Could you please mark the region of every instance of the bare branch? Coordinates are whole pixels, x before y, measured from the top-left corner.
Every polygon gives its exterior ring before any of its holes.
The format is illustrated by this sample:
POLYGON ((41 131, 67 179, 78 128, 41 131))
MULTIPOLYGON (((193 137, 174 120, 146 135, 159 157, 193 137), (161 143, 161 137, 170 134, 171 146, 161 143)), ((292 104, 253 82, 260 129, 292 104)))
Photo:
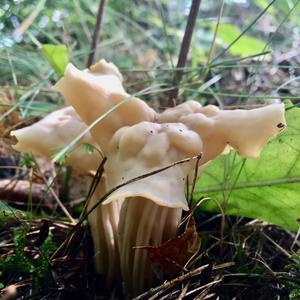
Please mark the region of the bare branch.
MULTIPOLYGON (((183 69, 186 65, 187 57, 190 47, 192 37, 197 18, 199 11, 201 0, 192 0, 192 4, 190 10, 186 27, 183 39, 181 45, 181 47, 174 78, 173 81, 173 85, 177 86, 180 82, 183 76, 183 69)), ((176 87, 170 91, 169 96, 168 103, 168 107, 172 107, 175 103, 178 96, 179 89, 180 88, 176 87)))
POLYGON ((93 64, 94 60, 95 52, 96 52, 97 44, 99 41, 99 39, 101 27, 103 16, 104 8, 106 0, 100 0, 99 3, 98 11, 97 16, 96 23, 92 39, 91 50, 88 59, 87 63, 87 67, 89 67, 93 64))

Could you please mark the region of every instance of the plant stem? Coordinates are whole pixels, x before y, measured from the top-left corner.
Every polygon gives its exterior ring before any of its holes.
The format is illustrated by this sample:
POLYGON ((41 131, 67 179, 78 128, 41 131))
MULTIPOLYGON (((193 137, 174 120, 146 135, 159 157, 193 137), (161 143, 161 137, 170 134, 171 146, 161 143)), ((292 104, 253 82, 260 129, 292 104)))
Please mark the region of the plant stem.
POLYGON ((96 23, 92 39, 91 48, 87 63, 87 67, 90 67, 93 63, 98 41, 99 41, 100 31, 103 18, 103 16, 104 8, 106 0, 100 0, 99 3, 98 11, 97 16, 96 23))
MULTIPOLYGON (((180 52, 176 68, 181 68, 181 70, 177 70, 174 77, 173 81, 173 85, 176 86, 179 84, 183 76, 183 68, 185 67, 188 54, 191 42, 192 36, 196 22, 199 11, 201 0, 192 0, 192 2, 185 31, 181 46, 180 52)), ((178 96, 179 91, 178 87, 176 87, 170 91, 169 96, 168 103, 168 107, 172 107, 178 96)))
MULTIPOLYGON (((206 63, 206 68, 209 64, 214 51, 215 43, 217 35, 217 34, 219 27, 222 15, 223 15, 224 5, 225 1, 223 0, 221 0, 221 4, 217 20, 216 26, 214 32, 212 41, 210 47, 206 63)), ((206 69, 206 73, 208 71, 207 67, 206 69)))

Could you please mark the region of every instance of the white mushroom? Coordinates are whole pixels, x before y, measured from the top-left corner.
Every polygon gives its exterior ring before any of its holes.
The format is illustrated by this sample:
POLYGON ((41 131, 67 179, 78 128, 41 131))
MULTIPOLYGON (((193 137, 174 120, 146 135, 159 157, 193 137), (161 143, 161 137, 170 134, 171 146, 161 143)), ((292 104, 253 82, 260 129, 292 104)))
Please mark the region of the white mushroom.
MULTIPOLYGON (((69 143, 77 136, 86 129, 86 126, 72 107, 67 107, 53 112, 33 125, 16 130, 11 131, 11 135, 16 137, 17 143, 12 147, 17 151, 39 155, 51 160, 54 154, 60 150, 69 143)), ((78 141, 77 145, 67 158, 66 160, 67 164, 71 166, 80 173, 94 173, 99 165, 101 160, 100 154, 95 151, 91 153, 86 153, 82 147, 78 146, 83 143, 88 143, 97 148, 98 146, 95 141, 89 133, 86 133, 83 138, 78 141)))
POLYGON ((202 163, 205 163, 210 160, 215 158, 217 155, 225 150, 227 145, 236 150, 239 155, 247 157, 258 157, 262 149, 267 142, 285 128, 284 104, 273 104, 250 110, 244 110, 240 109, 232 110, 221 110, 215 106, 211 105, 203 107, 195 101, 188 101, 173 108, 168 109, 157 117, 157 123, 174 122, 181 122, 200 135, 204 145, 202 163))
MULTIPOLYGON (((223 111, 214 106, 203 107, 195 101, 189 101, 181 105, 168 109, 161 114, 157 114, 141 100, 126 93, 122 86, 122 77, 116 67, 102 60, 88 70, 80 71, 70 64, 67 68, 65 75, 55 86, 75 109, 85 123, 90 125, 103 114, 126 99, 131 99, 119 106, 98 123, 91 131, 92 136, 108 158, 104 167, 106 178, 105 188, 107 192, 133 178, 164 167, 183 159, 202 154, 200 162, 201 168, 220 154, 224 153, 229 147, 234 148, 241 156, 257 157, 268 140, 284 128, 285 124, 283 104, 276 104, 248 111, 243 110, 223 111)), ((194 171, 196 161, 188 161, 121 187, 113 192, 94 212, 90 217, 95 246, 97 270, 107 274, 107 281, 111 282, 118 277, 117 273, 119 262, 124 287, 127 294, 135 295, 151 285, 153 275, 148 257, 145 250, 133 248, 137 246, 150 246, 158 245, 174 237, 181 218, 182 210, 189 210, 185 195, 186 178, 194 171), (97 258, 98 252, 106 257, 113 253, 113 259, 108 259, 106 265, 101 258, 97 258)), ((93 203, 102 195, 104 189, 100 189, 93 199, 93 203)))
MULTIPOLYGON (((137 97, 119 107, 101 121, 91 132, 95 139, 104 151, 108 159, 105 168, 107 179, 107 189, 109 190, 133 178, 158 169, 182 159, 204 153, 200 162, 202 166, 230 147, 234 148, 243 156, 257 156, 265 143, 285 125, 283 106, 279 104, 249 111, 240 110, 232 111, 222 111, 214 106, 203 107, 193 100, 168 110, 161 114, 156 114, 137 97)), ((119 234, 118 239, 122 277, 126 292, 136 294, 151 284, 152 274, 145 251, 132 249, 136 246, 157 245, 173 237, 176 233, 182 209, 188 209, 184 191, 186 178, 193 170, 194 164, 190 162, 172 168, 124 186, 112 193, 103 205, 117 201, 122 204, 118 229, 119 234)), ((93 123, 99 116, 130 96, 120 89, 119 82, 114 90, 114 84, 106 86, 93 72, 104 65, 113 82, 120 80, 115 68, 109 71, 110 65, 102 60, 89 70, 81 71, 72 66, 68 66, 64 78, 55 86, 62 93, 87 124, 93 123)))
MULTIPOLYGON (((196 102, 190 101, 174 108, 167 109, 164 113, 156 116, 159 123, 144 122, 128 127, 121 128, 114 134, 108 150, 108 159, 105 169, 107 176, 107 186, 108 190, 140 175, 162 168, 182 159, 203 154, 199 164, 202 166, 223 152, 229 146, 235 149, 244 157, 257 157, 267 141, 281 131, 285 124, 284 113, 284 108, 282 104, 276 104, 249 111, 241 110, 223 111, 214 106, 202 107, 196 102)), ((121 270, 126 289, 135 295, 151 285, 151 269, 145 250, 134 250, 134 246, 156 246, 175 236, 180 219, 182 210, 188 210, 188 206, 185 196, 186 178, 194 171, 195 161, 191 161, 171 168, 129 184, 122 187, 110 195, 103 204, 121 199, 125 199, 120 214, 119 239, 121 270)))

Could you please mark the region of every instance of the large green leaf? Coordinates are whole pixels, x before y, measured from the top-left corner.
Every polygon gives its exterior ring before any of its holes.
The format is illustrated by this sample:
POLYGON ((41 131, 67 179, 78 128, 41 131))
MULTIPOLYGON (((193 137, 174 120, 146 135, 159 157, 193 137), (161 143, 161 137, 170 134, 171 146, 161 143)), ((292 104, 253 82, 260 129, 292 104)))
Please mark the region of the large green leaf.
MULTIPOLYGON (((257 38, 244 34, 241 38, 230 47, 229 50, 232 55, 241 56, 248 56, 256 54, 262 52, 265 46, 264 42, 257 38)), ((220 24, 218 30, 217 37, 217 42, 222 45, 227 46, 237 38, 241 34, 241 30, 237 26, 230 24, 220 24)))
POLYGON ((41 49, 44 56, 48 61, 52 67, 59 76, 62 76, 67 65, 69 58, 68 54, 68 50, 65 45, 60 45, 44 44, 41 49))
MULTIPOLYGON (((300 216, 300 109, 295 107, 286 111, 286 117, 288 126, 286 130, 264 148, 259 159, 241 159, 238 155, 233 152, 226 156, 221 156, 210 164, 197 184, 196 191, 196 197, 205 195, 215 199, 225 208, 226 214, 240 216, 249 217, 270 222, 295 231, 298 227, 297 220, 300 216)), ((203 204, 202 209, 210 211, 219 211, 219 209, 213 201, 209 201, 203 204)))

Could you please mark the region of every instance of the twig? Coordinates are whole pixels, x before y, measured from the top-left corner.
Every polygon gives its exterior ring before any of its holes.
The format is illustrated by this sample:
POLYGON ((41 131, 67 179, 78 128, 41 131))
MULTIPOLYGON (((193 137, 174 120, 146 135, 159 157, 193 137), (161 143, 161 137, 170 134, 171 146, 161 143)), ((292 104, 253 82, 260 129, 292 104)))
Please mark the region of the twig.
MULTIPOLYGON (((153 288, 133 299, 133 300, 137 300, 144 299, 144 298, 138 298, 141 297, 152 296, 148 298, 145 298, 146 299, 153 300, 157 298, 160 294, 164 293, 166 289, 178 283, 178 282, 172 282, 174 281, 177 279, 184 277, 184 276, 192 273, 199 269, 198 267, 197 269, 169 281, 168 281, 161 285, 155 288, 153 288), (171 282, 173 283, 169 286, 166 285, 171 282), (160 289, 157 291, 153 292, 154 289, 160 289)), ((193 290, 188 292, 187 290, 189 286, 190 282, 189 280, 182 290, 177 300, 189 295, 193 293, 198 290, 207 289, 216 284, 221 282, 223 280, 223 276, 220 276, 218 274, 214 281, 199 287, 193 290)), ((235 265, 234 261, 218 265, 212 267, 212 270, 220 270, 235 265)), ((197 275, 197 271, 196 274, 191 276, 186 276, 189 278, 185 278, 181 280, 179 281, 183 281, 191 279, 192 277, 201 274, 201 272, 197 275)), ((200 268, 209 266, 207 265, 203 266, 200 267, 200 268)), ((158 298, 161 299, 163 298, 158 298)))
MULTIPOLYGON (((201 290, 209 288, 219 283, 223 280, 223 277, 220 277, 222 278, 213 281, 197 288, 187 293, 186 296, 188 296, 192 294, 201 290)), ((198 300, 203 299, 203 294, 201 293, 197 298, 193 298, 198 300)))
POLYGON ((108 158, 104 157, 100 164, 94 177, 93 178, 91 185, 89 189, 84 208, 80 216, 81 219, 84 214, 85 214, 89 204, 90 200, 96 189, 104 173, 104 166, 108 158))
MULTIPOLYGON (((173 81, 173 85, 177 86, 180 82, 183 76, 184 71, 183 68, 185 67, 188 54, 195 25, 199 11, 201 0, 192 0, 192 2, 185 31, 181 46, 180 52, 178 60, 174 78, 173 81)), ((179 88, 177 87, 170 91, 169 96, 168 103, 168 107, 172 107, 178 96, 179 88)))
POLYGON ((41 0, 35 5, 33 10, 30 10, 30 13, 28 17, 16 28, 15 32, 18 36, 22 36, 35 20, 43 9, 46 3, 46 0, 41 0))
POLYGON ((153 295, 161 291, 161 290, 166 291, 166 289, 167 289, 178 283, 180 283, 193 277, 201 274, 203 270, 204 270, 209 267, 209 264, 206 264, 190 272, 173 279, 165 282, 161 285, 157 287, 153 288, 152 288, 146 292, 134 298, 133 300, 149 299, 149 296, 153 295))
POLYGON ((98 11, 97 16, 96 23, 92 39, 91 48, 87 63, 87 67, 90 67, 93 63, 98 41, 99 41, 100 31, 103 17, 103 13, 106 0, 100 0, 99 3, 98 11))
POLYGON ((46 178, 42 172, 39 173, 41 174, 39 174, 46 185, 47 185, 50 192, 53 197, 54 198, 58 205, 72 224, 76 224, 76 222, 75 220, 68 211, 57 195, 54 190, 48 182, 46 178))
POLYGON ((178 226, 179 229, 183 224, 187 224, 185 226, 187 227, 189 223, 191 218, 194 214, 196 210, 203 202, 207 200, 211 200, 211 198, 202 196, 204 197, 200 197, 196 202, 190 209, 188 215, 187 215, 183 218, 182 218, 181 222, 178 226))
POLYGON ((45 177, 36 160, 33 157, 35 164, 35 165, 39 174, 39 175, 46 185, 47 185, 48 189, 55 200, 68 219, 69 219, 72 224, 76 224, 76 222, 75 220, 68 211, 55 192, 51 185, 48 181, 46 177, 45 177))
POLYGON ((300 226, 296 234, 293 242, 291 246, 291 250, 293 250, 293 249, 297 244, 299 247, 300 238, 299 240, 300 234, 300 226))
POLYGON ((178 297, 177 296, 177 300, 182 300, 185 296, 189 287, 190 282, 188 282, 182 289, 178 297))
POLYGON ((189 204, 191 204, 193 199, 193 197, 195 190, 196 184, 198 177, 199 166, 199 162, 201 158, 200 156, 196 161, 195 165, 195 169, 193 178, 192 189, 190 195, 189 204))
POLYGON ((260 233, 267 239, 279 250, 286 256, 291 259, 292 257, 292 255, 285 250, 282 246, 277 243, 271 238, 266 234, 263 232, 260 233))

